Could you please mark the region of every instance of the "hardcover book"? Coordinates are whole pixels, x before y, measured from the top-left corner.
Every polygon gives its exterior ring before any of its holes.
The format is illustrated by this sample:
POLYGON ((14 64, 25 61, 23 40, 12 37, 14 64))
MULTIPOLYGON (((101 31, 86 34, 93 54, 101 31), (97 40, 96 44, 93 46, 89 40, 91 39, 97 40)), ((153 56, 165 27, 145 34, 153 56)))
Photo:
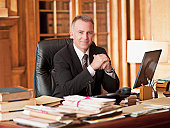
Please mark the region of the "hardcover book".
POLYGON ((36 99, 36 103, 37 105, 50 106, 57 106, 61 104, 61 100, 62 102, 63 100, 64 99, 55 97, 47 96, 41 96, 37 98, 34 99, 36 99))
POLYGON ((21 115, 23 111, 13 111, 11 112, 0 112, 0 121, 5 121, 12 120, 12 119, 17 117, 21 115))
POLYGON ((4 102, 18 100, 25 99, 29 99, 33 97, 33 91, 32 89, 28 89, 21 86, 17 86, 15 87, 1 88, 0 89, 0 101, 4 102))
POLYGON ((27 105, 36 105, 36 102, 34 98, 31 99, 18 101, 12 102, 0 102, 0 112, 5 112, 19 110, 23 110, 24 106, 27 105))

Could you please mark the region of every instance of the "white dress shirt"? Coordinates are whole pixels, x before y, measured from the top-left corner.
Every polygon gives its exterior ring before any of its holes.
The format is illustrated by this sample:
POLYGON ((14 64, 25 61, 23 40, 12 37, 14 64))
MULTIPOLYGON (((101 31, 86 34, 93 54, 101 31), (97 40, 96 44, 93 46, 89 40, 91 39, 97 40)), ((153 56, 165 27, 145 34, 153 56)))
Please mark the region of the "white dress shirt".
POLYGON ((88 56, 88 65, 87 69, 93 78, 93 76, 94 76, 96 71, 90 66, 92 65, 89 65, 90 62, 89 61, 89 48, 86 52, 86 53, 84 53, 76 47, 74 43, 73 44, 73 45, 77 55, 78 55, 78 57, 82 65, 82 59, 84 55, 85 54, 87 54, 88 56))

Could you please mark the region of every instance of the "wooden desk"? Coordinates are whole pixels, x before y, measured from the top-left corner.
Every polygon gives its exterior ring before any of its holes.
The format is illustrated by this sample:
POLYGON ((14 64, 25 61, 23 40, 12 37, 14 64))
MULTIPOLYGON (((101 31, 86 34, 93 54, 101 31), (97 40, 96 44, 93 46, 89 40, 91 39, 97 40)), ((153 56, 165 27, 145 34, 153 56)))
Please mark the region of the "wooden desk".
POLYGON ((87 125, 79 127, 80 128, 112 128, 110 127, 119 128, 135 128, 133 127, 142 128, 152 128, 150 127, 158 128, 156 127, 161 128, 170 128, 170 111, 166 112, 160 113, 148 115, 134 118, 133 117, 129 117, 122 119, 111 121, 104 122, 93 124, 87 125))
MULTIPOLYGON (((133 127, 142 128, 152 128, 150 127, 159 128, 169 128, 170 126, 170 111, 166 112, 165 112, 154 114, 148 115, 135 118, 131 117, 127 117, 123 119, 119 119, 117 120, 104 122, 93 124, 86 124, 88 125, 79 126, 79 128, 113 128, 111 127, 118 128, 135 128, 133 127)), ((0 128, 28 128, 23 126, 17 125, 13 124, 15 123, 9 122, 0 122, 0 128)))

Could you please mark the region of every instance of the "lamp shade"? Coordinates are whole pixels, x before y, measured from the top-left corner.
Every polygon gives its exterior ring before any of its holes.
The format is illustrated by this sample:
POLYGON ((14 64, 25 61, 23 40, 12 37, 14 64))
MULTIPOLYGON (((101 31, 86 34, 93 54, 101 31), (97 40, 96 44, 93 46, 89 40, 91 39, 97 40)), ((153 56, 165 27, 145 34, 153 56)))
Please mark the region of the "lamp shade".
POLYGON ((168 42, 157 41, 153 40, 127 40, 127 62, 130 63, 141 63, 145 52, 150 51, 162 49, 162 52, 160 57, 159 62, 168 62, 168 42))

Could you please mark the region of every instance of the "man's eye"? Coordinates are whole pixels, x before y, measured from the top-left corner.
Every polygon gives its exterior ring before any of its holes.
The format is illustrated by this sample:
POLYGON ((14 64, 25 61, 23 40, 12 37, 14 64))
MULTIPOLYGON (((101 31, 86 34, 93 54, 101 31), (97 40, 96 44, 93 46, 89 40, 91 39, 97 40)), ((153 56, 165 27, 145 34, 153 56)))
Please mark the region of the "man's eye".
POLYGON ((88 34, 93 34, 93 32, 88 32, 88 34))
POLYGON ((81 34, 84 33, 80 31, 79 33, 81 34))

